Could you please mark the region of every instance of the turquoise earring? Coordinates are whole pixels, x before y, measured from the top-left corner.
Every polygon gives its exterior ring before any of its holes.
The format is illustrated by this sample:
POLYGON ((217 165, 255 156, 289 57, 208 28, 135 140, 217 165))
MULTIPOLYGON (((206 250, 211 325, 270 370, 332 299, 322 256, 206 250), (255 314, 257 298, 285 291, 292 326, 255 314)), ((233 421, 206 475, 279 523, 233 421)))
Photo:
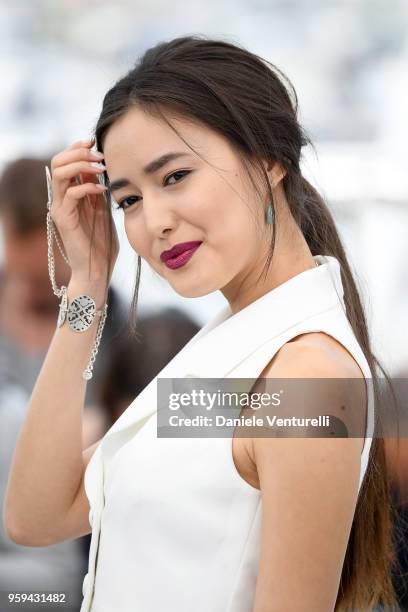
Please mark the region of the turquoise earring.
POLYGON ((273 220, 273 212, 271 204, 269 204, 266 214, 266 223, 268 224, 272 224, 273 220))

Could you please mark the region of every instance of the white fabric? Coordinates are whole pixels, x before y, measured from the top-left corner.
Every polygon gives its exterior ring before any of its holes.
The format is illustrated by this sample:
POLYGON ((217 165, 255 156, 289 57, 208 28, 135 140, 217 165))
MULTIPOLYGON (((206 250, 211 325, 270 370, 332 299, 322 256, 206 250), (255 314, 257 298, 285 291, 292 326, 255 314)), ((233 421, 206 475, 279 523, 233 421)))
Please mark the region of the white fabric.
MULTIPOLYGON (((248 612, 252 610, 260 547, 262 507, 260 491, 243 480, 237 471, 232 458, 231 438, 157 438, 156 415, 157 386, 155 378, 138 396, 105 435, 88 465, 85 476, 85 487, 91 506, 92 534, 88 572, 84 580, 84 598, 80 612, 156 612, 161 609, 182 612, 248 612)), ((233 315, 228 304, 203 327, 160 373, 157 377, 256 378, 283 344, 301 333, 323 331, 341 342, 354 357, 366 378, 371 378, 369 367, 345 314, 339 261, 332 256, 314 256, 320 265, 300 273, 233 315)), ((360 487, 366 470, 374 427, 374 401, 368 384, 368 409, 366 438, 361 458, 360 487)))

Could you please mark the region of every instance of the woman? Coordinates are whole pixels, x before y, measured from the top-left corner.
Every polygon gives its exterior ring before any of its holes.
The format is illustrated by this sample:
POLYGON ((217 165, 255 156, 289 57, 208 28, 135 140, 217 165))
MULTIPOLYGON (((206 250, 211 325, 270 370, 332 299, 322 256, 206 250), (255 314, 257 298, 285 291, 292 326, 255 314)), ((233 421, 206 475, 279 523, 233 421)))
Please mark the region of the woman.
MULTIPOLYGON (((377 376, 361 302, 329 208, 300 172, 301 148, 309 142, 297 120, 297 97, 289 81, 272 65, 237 45, 190 35, 150 48, 134 68, 107 92, 94 134, 100 157, 91 152, 92 141, 76 143, 52 159, 53 214, 73 271, 66 295, 69 304, 82 293, 93 298, 103 317, 106 292, 117 255, 117 239, 110 212, 112 200, 123 210, 127 237, 139 258, 132 310, 135 315, 142 258, 182 296, 194 298, 220 289, 228 303, 158 375, 164 378, 252 378, 269 389, 273 379, 329 379, 366 382, 372 376, 375 398, 377 376), (103 175, 107 200, 98 180, 103 175), (103 157, 106 165, 93 165, 103 157), (79 174, 83 185, 74 183, 79 174)), ((320 611, 353 609, 372 610, 377 603, 395 604, 390 574, 391 558, 389 504, 382 439, 371 437, 375 409, 369 386, 344 415, 345 423, 358 423, 361 435, 343 439, 264 436, 172 439, 158 436, 156 378, 138 396, 99 442, 82 452, 80 444, 81 413, 85 383, 79 380, 97 333, 96 324, 75 335, 60 321, 35 389, 14 458, 5 515, 10 537, 31 545, 52 543, 92 532, 88 572, 84 580, 82 612, 107 610, 260 612, 272 610, 320 611)), ((321 409, 342 416, 345 406, 322 395, 321 409)), ((311 415, 312 403, 308 396, 304 410, 311 415)))

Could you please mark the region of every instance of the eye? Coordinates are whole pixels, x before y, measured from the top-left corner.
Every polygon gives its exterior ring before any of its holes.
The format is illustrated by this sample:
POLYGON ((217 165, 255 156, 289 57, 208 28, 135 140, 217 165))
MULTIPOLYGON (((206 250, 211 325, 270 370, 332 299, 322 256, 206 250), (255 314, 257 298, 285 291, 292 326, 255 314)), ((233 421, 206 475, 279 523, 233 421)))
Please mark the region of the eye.
POLYGON ((128 206, 124 204, 126 204, 131 200, 133 200, 139 198, 139 196, 130 196, 126 198, 125 198, 118 203, 117 206, 113 207, 116 209, 114 210, 122 209, 124 210, 128 208, 128 206))
MULTIPOLYGON (((141 199, 141 197, 139 196, 128 196, 128 197, 121 200, 115 208, 116 210, 121 208, 125 210, 135 202, 132 202, 129 203, 129 201, 141 199)), ((186 170, 184 171, 176 171, 164 178, 163 184, 166 185, 167 180, 180 174, 182 179, 185 176, 191 172, 186 170)), ((180 182, 181 179, 177 180, 176 179, 176 183, 180 182)))
MULTIPOLYGON (((164 183, 166 183, 167 179, 169 179, 174 176, 178 175, 182 175, 182 179, 185 175, 189 174, 190 171, 177 171, 169 175, 164 179, 164 183)), ((180 182, 181 179, 177 181, 175 182, 180 182)))

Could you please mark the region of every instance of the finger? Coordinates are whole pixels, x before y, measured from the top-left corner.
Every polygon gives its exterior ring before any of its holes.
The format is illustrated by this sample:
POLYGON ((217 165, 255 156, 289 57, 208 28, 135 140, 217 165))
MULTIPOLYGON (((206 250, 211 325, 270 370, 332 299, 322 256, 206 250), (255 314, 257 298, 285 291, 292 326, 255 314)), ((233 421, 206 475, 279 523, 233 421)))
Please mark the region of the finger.
POLYGON ((100 184, 104 184, 103 178, 102 177, 102 173, 91 174, 87 172, 80 172, 79 174, 80 180, 82 183, 89 182, 93 182, 97 184, 100 183, 100 184))
POLYGON ((97 161, 101 162, 103 159, 103 154, 91 150, 84 146, 82 146, 77 148, 63 151, 57 154, 52 158, 51 163, 51 167, 52 171, 61 166, 77 161, 86 160, 97 161))
POLYGON ((70 184, 74 183, 76 176, 82 173, 94 176, 101 173, 105 170, 105 166, 98 165, 98 162, 91 162, 79 161, 81 162, 76 162, 55 168, 52 177, 52 182, 54 198, 61 201, 64 197, 66 190, 70 184))
POLYGON ((79 201, 89 195, 100 195, 104 193, 107 188, 101 185, 93 183, 85 183, 80 185, 69 187, 66 192, 63 205, 55 207, 54 214, 59 215, 59 223, 64 222, 61 219, 62 213, 65 217, 70 215, 77 207, 79 201))
POLYGON ((58 182, 59 181, 69 180, 73 178, 80 173, 86 173, 94 175, 103 172, 107 168, 103 165, 98 162, 80 161, 64 165, 57 168, 56 167, 52 177, 58 182))
POLYGON ((66 150, 70 150, 74 149, 79 148, 82 146, 84 146, 88 147, 92 146, 95 141, 95 138, 93 137, 94 138, 81 140, 75 142, 67 147, 66 150))
POLYGON ((83 198, 87 193, 94 194, 100 194, 106 191, 107 187, 98 184, 92 183, 85 183, 68 188, 66 194, 65 199, 69 201, 73 200, 77 201, 83 198))

